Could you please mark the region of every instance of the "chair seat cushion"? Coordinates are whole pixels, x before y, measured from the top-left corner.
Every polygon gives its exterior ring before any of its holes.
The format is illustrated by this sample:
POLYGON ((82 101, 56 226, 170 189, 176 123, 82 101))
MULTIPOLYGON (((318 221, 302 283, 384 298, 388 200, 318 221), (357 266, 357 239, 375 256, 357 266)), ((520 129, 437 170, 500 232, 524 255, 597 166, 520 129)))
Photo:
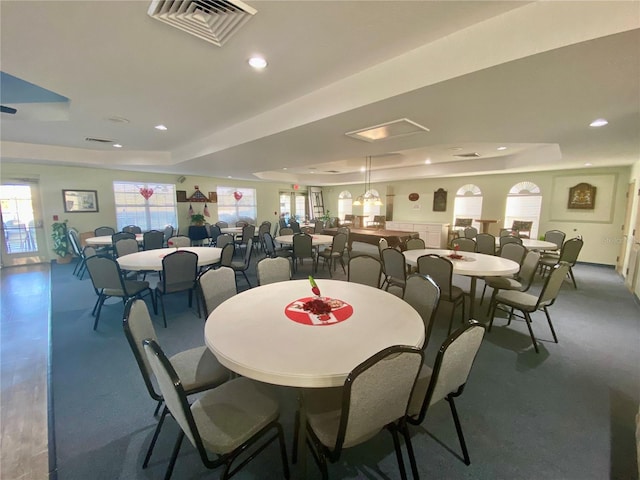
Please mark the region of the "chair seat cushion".
POLYGON ((426 395, 429 384, 431 380, 432 372, 432 368, 423 364, 419 373, 409 404, 407 413, 409 417, 417 417, 419 414, 426 395))
POLYGON ((217 454, 227 454, 245 442, 270 423, 278 419, 279 413, 279 407, 277 399, 268 385, 241 377, 229 381, 209 391, 196 401, 191 407, 194 419, 206 449, 217 454))
POLYGON ((161 294, 165 294, 184 291, 194 288, 194 281, 185 281, 177 283, 169 285, 165 290, 163 282, 158 282, 156 289, 159 290, 161 294))
POLYGON ((450 300, 448 301, 455 301, 457 300, 464 295, 464 291, 459 287, 452 285, 450 293, 450 300))
POLYGON ((216 358, 206 346, 201 346, 181 352, 171 357, 170 361, 182 382, 184 389, 188 394, 222 384, 230 378, 230 371, 220 364, 216 358))
POLYGON ((513 278, 507 277, 486 277, 485 280, 486 285, 495 289, 508 290, 522 290, 523 286, 521 282, 513 278))
MULTIPOLYGON (((149 282, 145 281, 124 280, 126 290, 129 295, 135 295, 143 291, 149 287, 149 282)), ((110 296, 124 296, 124 292, 120 289, 115 289, 105 288, 103 291, 104 294, 110 296)))
POLYGON ((496 303, 504 303, 508 305, 521 310, 530 312, 534 311, 538 298, 539 297, 526 293, 513 290, 509 291, 501 291, 496 295, 496 303))

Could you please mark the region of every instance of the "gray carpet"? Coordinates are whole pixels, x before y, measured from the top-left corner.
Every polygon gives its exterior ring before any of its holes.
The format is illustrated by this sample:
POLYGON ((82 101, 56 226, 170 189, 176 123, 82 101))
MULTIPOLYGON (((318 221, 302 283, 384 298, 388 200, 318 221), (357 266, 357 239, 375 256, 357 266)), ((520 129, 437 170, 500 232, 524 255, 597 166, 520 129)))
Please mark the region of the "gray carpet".
MULTIPOLYGON (((492 332, 486 335, 465 392, 457 403, 471 458, 470 467, 461 462, 456 433, 445 401, 431 409, 422 428, 413 428, 413 441, 422 478, 551 479, 638 479, 634 435, 634 417, 639 405, 640 309, 612 268, 579 264, 575 269, 578 291, 567 281, 551 314, 560 343, 554 344, 543 313, 535 313, 533 328, 540 341, 540 354, 534 353, 525 324, 517 319, 507 328, 505 319, 497 318, 492 332)), ((165 425, 148 470, 140 467, 157 420, 152 416, 154 404, 147 393, 121 328, 122 302, 114 302, 104 308, 97 332, 92 331, 91 309, 96 299, 89 279, 79 280, 71 275, 73 266, 53 265, 52 319, 54 408, 58 478, 62 480, 109 479, 162 479, 177 430, 171 419, 165 425)), ((338 464, 329 466, 330 479, 393 479, 399 477, 389 434, 383 432, 370 443, 346 451, 338 464)), ((169 328, 162 328, 161 316, 153 317, 161 344, 168 354, 203 343, 203 320, 187 307, 186 295, 177 294, 166 297, 169 328)), ((282 478, 276 445, 270 446, 236 477, 240 479, 282 478)), ((221 471, 204 469, 195 450, 185 442, 174 472, 174 479, 218 478, 221 471)), ((295 393, 292 389, 275 387, 283 406, 282 417, 290 456, 295 393)), ((446 334, 447 319, 438 317, 427 353, 427 363, 431 363, 446 334)), ((321 478, 312 460, 308 461, 309 479, 321 478)), ((296 276, 304 279, 311 268, 307 262, 296 276)), ((328 277, 327 270, 321 268, 316 277, 328 277)), ((345 279, 339 266, 334 278, 345 279)), ((246 288, 244 278, 238 277, 240 289, 246 288)), ((478 319, 485 322, 483 305, 478 319)), ((255 286, 255 274, 249 276, 255 286)), ((541 286, 538 278, 534 291, 541 286)))

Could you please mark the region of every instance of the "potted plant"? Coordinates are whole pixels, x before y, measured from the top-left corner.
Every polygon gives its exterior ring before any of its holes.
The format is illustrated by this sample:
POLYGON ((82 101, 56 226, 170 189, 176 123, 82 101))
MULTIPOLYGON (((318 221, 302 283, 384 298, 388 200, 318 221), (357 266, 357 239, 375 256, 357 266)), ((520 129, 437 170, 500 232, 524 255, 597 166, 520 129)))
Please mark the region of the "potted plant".
POLYGON ((53 242, 53 250, 58 256, 57 263, 62 264, 71 262, 72 255, 69 252, 69 242, 67 228, 67 219, 63 222, 54 222, 52 225, 52 231, 51 235, 53 242))
POLYGON ((193 225, 200 226, 204 225, 206 220, 205 221, 205 216, 202 214, 198 213, 196 214, 192 214, 191 217, 191 222, 193 225))

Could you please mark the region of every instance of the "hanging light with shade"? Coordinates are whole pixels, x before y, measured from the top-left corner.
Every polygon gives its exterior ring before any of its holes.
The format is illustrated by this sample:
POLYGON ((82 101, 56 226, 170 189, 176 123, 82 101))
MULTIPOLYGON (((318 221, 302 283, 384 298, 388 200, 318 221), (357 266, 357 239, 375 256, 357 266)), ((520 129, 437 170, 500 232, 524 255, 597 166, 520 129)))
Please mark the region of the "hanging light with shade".
POLYGON ((380 198, 377 194, 373 193, 371 187, 371 168, 372 160, 371 156, 367 156, 366 160, 364 172, 365 172, 364 193, 358 196, 352 204, 356 206, 369 205, 381 206, 382 202, 380 198))

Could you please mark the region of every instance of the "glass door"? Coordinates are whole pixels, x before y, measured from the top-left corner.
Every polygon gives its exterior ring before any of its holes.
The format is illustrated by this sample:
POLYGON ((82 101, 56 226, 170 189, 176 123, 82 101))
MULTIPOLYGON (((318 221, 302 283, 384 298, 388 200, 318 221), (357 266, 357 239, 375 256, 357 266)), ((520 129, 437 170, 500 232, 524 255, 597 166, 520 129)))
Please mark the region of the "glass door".
POLYGON ((307 196, 306 194, 291 192, 280 192, 280 217, 287 225, 291 219, 296 219, 299 223, 303 223, 308 220, 307 209, 307 196))
POLYGON ((36 263, 44 263, 48 261, 48 257, 45 252, 47 244, 45 240, 42 217, 39 206, 40 202, 39 192, 36 184, 17 183, 3 183, 0 187, 0 232, 2 236, 2 245, 0 249, 0 261, 2 266, 12 266, 36 263))

